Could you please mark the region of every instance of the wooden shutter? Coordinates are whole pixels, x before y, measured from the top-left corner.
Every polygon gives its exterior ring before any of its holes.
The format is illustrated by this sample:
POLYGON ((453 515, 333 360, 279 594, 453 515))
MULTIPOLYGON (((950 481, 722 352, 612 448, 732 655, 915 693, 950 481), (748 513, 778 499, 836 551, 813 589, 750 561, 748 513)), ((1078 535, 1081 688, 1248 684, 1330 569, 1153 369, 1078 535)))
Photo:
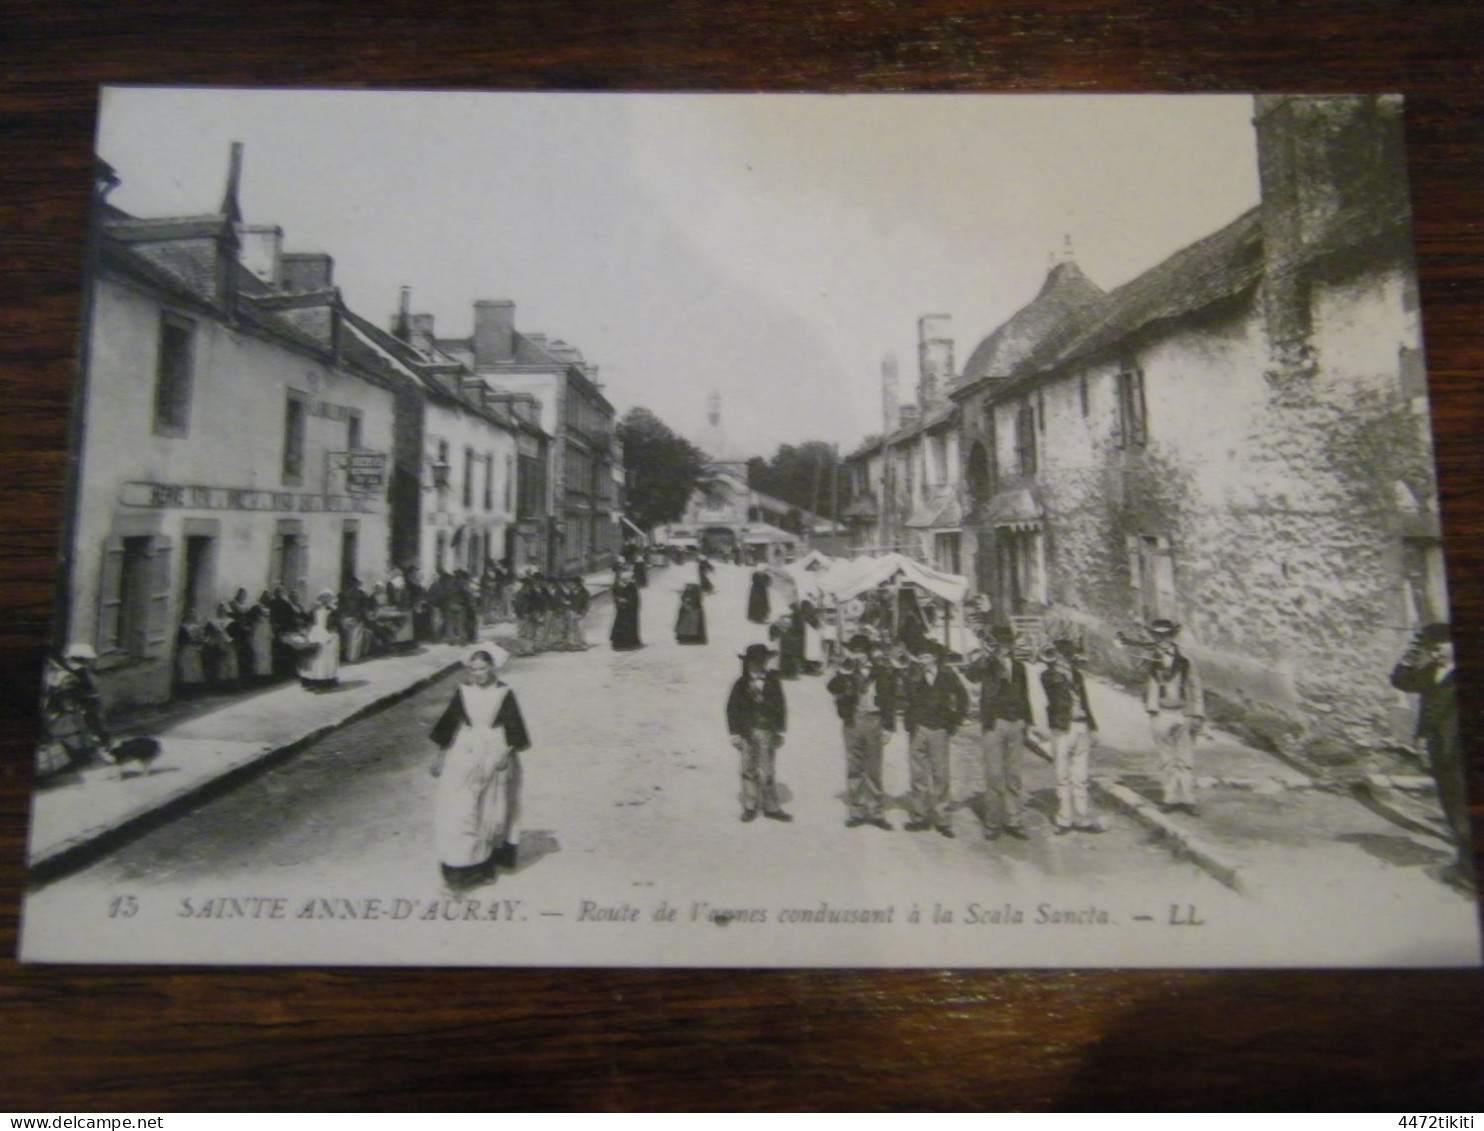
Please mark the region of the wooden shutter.
POLYGON ((310 576, 310 537, 305 533, 300 533, 295 540, 296 556, 296 575, 294 579, 294 585, 302 600, 307 600, 308 596, 307 584, 310 576))
POLYGON ((1131 439, 1135 444, 1146 444, 1148 436, 1147 409, 1144 387, 1144 374, 1141 368, 1132 369, 1131 380, 1131 399, 1134 410, 1135 425, 1131 439))
POLYGON ((122 573, 124 550, 119 540, 110 538, 105 541, 100 571, 98 615, 95 636, 95 647, 100 655, 121 650, 123 643, 120 638, 122 609, 124 596, 122 592, 122 573))
POLYGON ((1176 618, 1176 603, 1175 570, 1172 549, 1167 539, 1159 538, 1151 548, 1157 608, 1157 615, 1176 618))
POLYGON ((1128 535, 1126 539, 1126 550, 1129 568, 1130 580, 1130 587, 1135 592, 1136 598, 1143 590, 1143 569, 1142 540, 1139 535, 1128 535))
POLYGON ((156 536, 151 547, 147 578, 149 596, 145 624, 145 650, 148 655, 158 655, 167 650, 172 637, 171 624, 171 567, 172 545, 170 539, 156 536))

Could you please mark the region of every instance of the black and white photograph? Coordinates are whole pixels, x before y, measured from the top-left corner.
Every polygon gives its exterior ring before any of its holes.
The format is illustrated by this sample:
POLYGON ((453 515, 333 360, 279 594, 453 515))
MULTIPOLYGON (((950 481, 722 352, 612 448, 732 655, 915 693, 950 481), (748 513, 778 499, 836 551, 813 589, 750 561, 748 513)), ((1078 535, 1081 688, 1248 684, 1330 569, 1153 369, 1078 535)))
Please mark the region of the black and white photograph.
POLYGON ((904 967, 1454 967, 1480 964, 1479 930, 1400 95, 553 94, 111 87, 100 92, 88 261, 52 645, 44 671, 20 956, 31 962, 391 966, 904 967))

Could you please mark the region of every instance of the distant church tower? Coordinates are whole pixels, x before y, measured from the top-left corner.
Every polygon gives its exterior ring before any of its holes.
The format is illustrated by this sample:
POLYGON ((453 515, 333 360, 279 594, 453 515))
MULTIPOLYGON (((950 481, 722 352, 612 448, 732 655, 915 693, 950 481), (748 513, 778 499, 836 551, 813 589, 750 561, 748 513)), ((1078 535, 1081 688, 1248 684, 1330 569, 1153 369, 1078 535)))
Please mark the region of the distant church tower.
POLYGON ((707 398, 707 425, 697 442, 697 446, 707 455, 709 467, 718 472, 734 476, 745 484, 747 480, 747 456, 730 443, 721 422, 721 396, 713 391, 707 398))

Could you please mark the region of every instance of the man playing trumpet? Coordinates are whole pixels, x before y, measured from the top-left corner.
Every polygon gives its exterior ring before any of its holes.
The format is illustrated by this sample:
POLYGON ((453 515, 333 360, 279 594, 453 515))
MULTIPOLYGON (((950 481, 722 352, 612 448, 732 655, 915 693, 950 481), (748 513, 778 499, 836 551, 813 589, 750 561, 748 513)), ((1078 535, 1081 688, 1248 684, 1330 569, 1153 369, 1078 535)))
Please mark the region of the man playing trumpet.
POLYGON ((904 724, 909 737, 909 765, 912 818, 903 827, 914 832, 934 829, 944 837, 953 838, 950 811, 950 742, 968 711, 967 693, 956 674, 943 663, 944 651, 941 645, 929 640, 923 643, 903 689, 904 724))
POLYGON ((1392 672, 1391 685, 1399 690, 1420 696, 1416 735, 1425 745, 1443 811, 1455 839, 1456 855, 1450 871, 1456 879, 1472 882, 1473 867, 1463 755, 1459 733, 1458 706, 1455 691, 1455 664, 1451 630, 1446 623, 1429 624, 1419 632, 1392 672))
POLYGON ((895 731, 897 675, 884 653, 873 657, 873 643, 869 636, 858 632, 846 643, 846 655, 839 671, 827 684, 842 723, 846 760, 847 829, 869 825, 888 831, 894 827, 883 816, 882 758, 887 734, 895 731))
POLYGON ((1024 840, 1021 762, 1032 715, 1026 666, 1014 655, 1015 633, 1009 626, 994 626, 984 652, 973 654, 964 675, 979 686, 979 707, 982 732, 982 754, 985 782, 982 813, 983 836, 992 841, 1002 833, 1024 840))
POLYGON ((1089 801, 1090 760, 1097 726, 1088 697, 1084 677, 1077 665, 1080 656, 1076 645, 1071 639, 1058 639, 1038 657, 1047 666, 1040 677, 1046 696, 1047 723, 1052 737, 1053 760, 1056 779, 1057 810, 1054 822, 1057 836, 1072 832, 1101 833, 1105 831, 1103 824, 1091 816, 1089 801))
POLYGON ((1204 694, 1198 670, 1176 643, 1181 626, 1167 619, 1156 619, 1148 627, 1152 640, 1147 672, 1145 707, 1150 718, 1154 745, 1158 757, 1162 781, 1162 809, 1167 812, 1181 810, 1192 816, 1200 814, 1195 801, 1194 744, 1204 726, 1205 717, 1204 694))

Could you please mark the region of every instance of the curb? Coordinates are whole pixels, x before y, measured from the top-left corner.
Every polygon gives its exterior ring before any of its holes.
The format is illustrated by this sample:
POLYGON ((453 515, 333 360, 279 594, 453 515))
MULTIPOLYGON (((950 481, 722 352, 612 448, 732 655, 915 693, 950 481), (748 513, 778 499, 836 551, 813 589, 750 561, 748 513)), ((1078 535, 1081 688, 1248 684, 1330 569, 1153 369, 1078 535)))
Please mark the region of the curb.
MULTIPOLYGON (((1244 893, 1239 866, 1224 857, 1208 843, 1172 821, 1151 802, 1119 782, 1096 776, 1090 779, 1089 786, 1100 800, 1124 812, 1146 828, 1162 837, 1177 858, 1188 859, 1225 886, 1239 893, 1244 893)), ((1026 747, 1047 762, 1052 760, 1051 755, 1034 736, 1027 734, 1026 747)))
POLYGON ((1423 779, 1423 785, 1413 785, 1411 778, 1399 779, 1382 775, 1368 775, 1364 778, 1353 781, 1341 792, 1407 831, 1439 840, 1453 848, 1454 840, 1451 831, 1439 818, 1437 808, 1410 794, 1417 793, 1425 796, 1435 796, 1435 785, 1429 780, 1423 779))
POLYGON ((1173 822, 1152 803, 1120 783, 1094 777, 1089 783, 1100 798, 1121 809, 1145 827, 1163 836, 1171 845, 1176 856, 1190 860, 1224 885, 1240 894, 1244 892, 1238 865, 1226 859, 1208 843, 1173 822))
POLYGON ((408 684, 390 691, 341 718, 318 727, 279 746, 270 749, 214 777, 207 778, 170 797, 123 817, 115 825, 87 830, 27 861, 26 889, 34 891, 93 862, 104 853, 114 849, 204 801, 221 795, 243 782, 283 762, 307 746, 344 727, 375 714, 411 696, 462 666, 462 661, 456 659, 408 684))

